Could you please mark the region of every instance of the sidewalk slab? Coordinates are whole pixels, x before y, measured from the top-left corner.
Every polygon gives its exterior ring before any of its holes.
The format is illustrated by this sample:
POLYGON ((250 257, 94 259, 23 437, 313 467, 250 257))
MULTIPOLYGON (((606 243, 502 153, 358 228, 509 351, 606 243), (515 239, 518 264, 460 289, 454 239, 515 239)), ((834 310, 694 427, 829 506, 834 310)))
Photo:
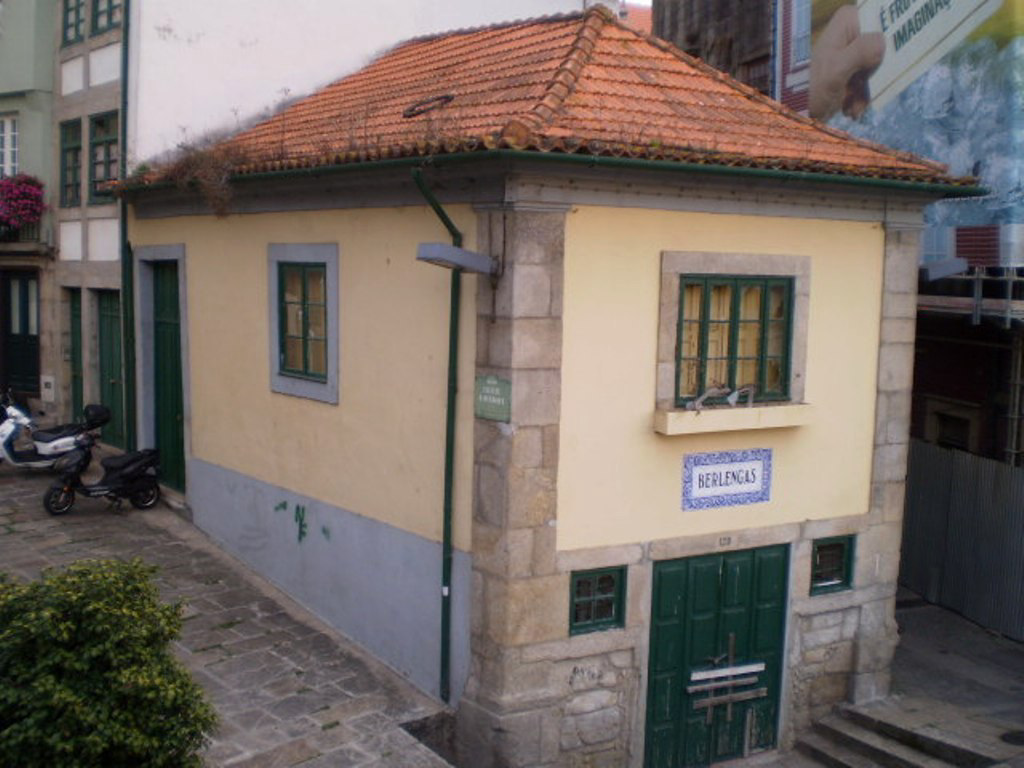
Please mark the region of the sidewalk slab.
POLYGON ((119 511, 103 500, 78 499, 71 514, 51 518, 42 507, 43 491, 53 480, 51 475, 31 473, 0 465, 0 569, 19 580, 37 579, 44 568, 64 566, 84 558, 138 558, 160 568, 156 580, 163 599, 183 602, 183 632, 172 650, 204 688, 220 717, 220 725, 204 754, 205 765, 229 768, 268 768, 340 766, 447 768, 451 765, 408 734, 400 725, 443 711, 443 704, 429 697, 218 548, 197 529, 163 505, 141 513, 125 504, 119 511))

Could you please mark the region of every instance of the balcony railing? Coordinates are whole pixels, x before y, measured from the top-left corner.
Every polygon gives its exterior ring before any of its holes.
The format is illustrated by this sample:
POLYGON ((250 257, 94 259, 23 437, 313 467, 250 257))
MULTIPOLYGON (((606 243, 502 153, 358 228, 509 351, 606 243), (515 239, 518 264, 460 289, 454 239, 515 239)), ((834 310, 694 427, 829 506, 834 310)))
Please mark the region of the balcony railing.
POLYGON ((35 243, 39 242, 40 236, 40 231, 39 222, 32 224, 23 226, 19 228, 9 228, 0 226, 0 243, 35 243))

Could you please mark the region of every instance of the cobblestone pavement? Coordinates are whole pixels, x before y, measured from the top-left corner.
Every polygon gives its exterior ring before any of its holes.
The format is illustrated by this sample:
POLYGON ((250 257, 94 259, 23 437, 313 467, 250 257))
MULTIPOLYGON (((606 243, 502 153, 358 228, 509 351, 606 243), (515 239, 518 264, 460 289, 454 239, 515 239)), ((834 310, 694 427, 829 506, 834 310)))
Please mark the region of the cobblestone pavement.
POLYGON ((126 505, 120 512, 103 500, 79 499, 70 514, 51 518, 42 507, 42 493, 53 477, 0 465, 0 569, 20 579, 36 579, 44 568, 97 557, 139 558, 160 568, 157 581, 165 599, 184 601, 184 631, 174 650, 207 692, 220 717, 220 726, 205 754, 207 765, 237 768, 280 768, 300 764, 305 768, 359 766, 369 768, 442 768, 449 765, 399 726, 438 712, 441 706, 339 635, 227 555, 163 504, 142 513, 126 505))

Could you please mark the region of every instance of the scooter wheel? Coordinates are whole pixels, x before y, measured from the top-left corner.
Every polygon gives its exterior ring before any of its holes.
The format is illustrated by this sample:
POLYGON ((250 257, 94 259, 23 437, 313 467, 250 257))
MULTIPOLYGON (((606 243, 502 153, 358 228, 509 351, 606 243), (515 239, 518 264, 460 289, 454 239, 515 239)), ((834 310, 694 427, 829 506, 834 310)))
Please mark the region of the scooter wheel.
POLYGON ((75 499, 74 491, 61 485, 53 485, 46 492, 43 500, 44 508, 52 515, 61 515, 67 513, 73 506, 75 499))
POLYGON ((155 484, 142 490, 133 492, 129 497, 130 503, 136 508, 141 510, 150 508, 156 505, 160 498, 160 492, 159 485, 155 484))

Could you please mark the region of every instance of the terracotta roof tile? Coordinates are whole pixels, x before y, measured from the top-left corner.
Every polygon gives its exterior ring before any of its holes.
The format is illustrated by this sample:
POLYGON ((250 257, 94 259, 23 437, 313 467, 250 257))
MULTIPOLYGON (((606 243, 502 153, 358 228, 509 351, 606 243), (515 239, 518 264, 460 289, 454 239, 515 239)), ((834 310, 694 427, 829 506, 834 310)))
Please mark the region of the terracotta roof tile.
POLYGON ((651 34, 653 29, 653 21, 652 8, 649 6, 644 6, 627 3, 625 6, 626 15, 621 19, 625 25, 645 34, 651 34))
POLYGON ((942 165, 853 138, 794 113, 661 40, 636 32, 600 6, 581 14, 545 18, 416 39, 397 46, 360 71, 334 83, 225 142, 243 161, 236 169, 239 173, 350 163, 389 157, 416 156, 499 148, 636 157, 657 160, 802 171, 963 185, 972 180, 949 178, 942 165))

